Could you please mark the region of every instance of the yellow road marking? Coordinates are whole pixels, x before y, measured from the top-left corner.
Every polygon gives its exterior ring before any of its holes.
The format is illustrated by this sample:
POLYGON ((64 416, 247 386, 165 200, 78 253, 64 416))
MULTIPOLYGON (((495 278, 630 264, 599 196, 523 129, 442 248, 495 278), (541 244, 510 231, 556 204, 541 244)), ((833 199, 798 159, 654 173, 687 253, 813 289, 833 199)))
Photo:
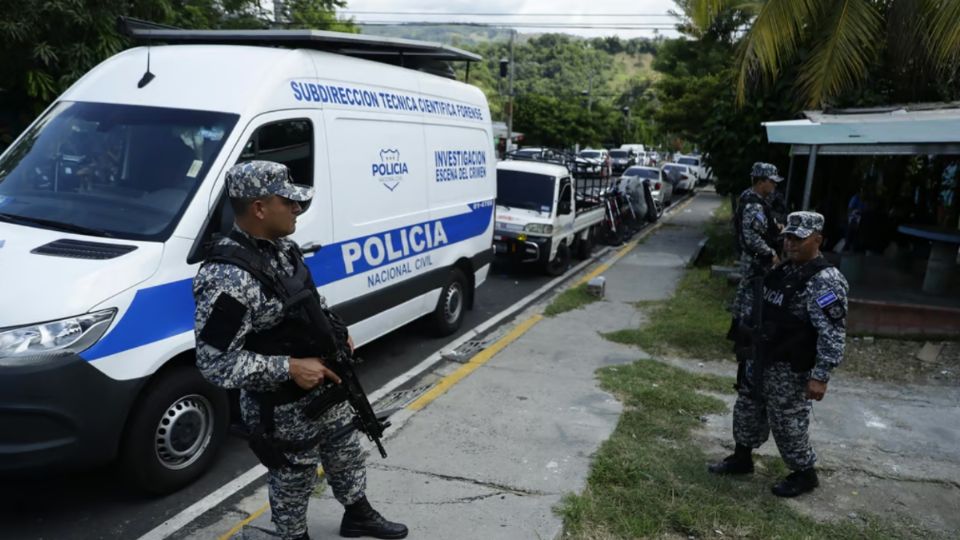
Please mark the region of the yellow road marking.
POLYGON ((435 386, 406 407, 411 410, 418 411, 447 391, 465 377, 487 362, 508 345, 517 339, 525 333, 543 318, 541 314, 536 314, 521 323, 489 347, 480 352, 469 361, 454 372, 440 380, 435 386))
MULTIPOLYGON (((241 530, 245 526, 265 513, 269 508, 269 503, 265 503, 265 504, 252 513, 252 514, 238 523, 227 532, 224 534, 218 537, 218 540, 229 540, 241 530)), ((324 476, 323 468, 318 466, 317 473, 320 478, 324 476)))
POLYGON ((218 540, 229 540, 243 528, 247 524, 261 516, 269 507, 269 503, 266 503, 249 516, 240 522, 223 535, 218 538, 218 540))

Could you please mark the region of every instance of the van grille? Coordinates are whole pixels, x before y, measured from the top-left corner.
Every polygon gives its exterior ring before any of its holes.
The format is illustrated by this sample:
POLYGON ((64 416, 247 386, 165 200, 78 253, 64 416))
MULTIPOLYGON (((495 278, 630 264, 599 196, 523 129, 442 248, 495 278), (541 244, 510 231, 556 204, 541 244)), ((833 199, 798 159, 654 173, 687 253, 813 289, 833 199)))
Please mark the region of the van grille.
POLYGON ((34 249, 30 253, 71 258, 104 260, 118 257, 137 249, 138 246, 100 243, 65 239, 61 239, 34 249))

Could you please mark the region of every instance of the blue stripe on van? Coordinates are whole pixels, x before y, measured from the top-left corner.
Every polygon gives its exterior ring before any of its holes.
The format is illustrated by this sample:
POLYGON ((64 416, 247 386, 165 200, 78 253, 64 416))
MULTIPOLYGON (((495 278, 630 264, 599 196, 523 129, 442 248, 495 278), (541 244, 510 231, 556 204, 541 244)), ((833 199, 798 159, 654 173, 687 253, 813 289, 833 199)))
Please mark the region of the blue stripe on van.
MULTIPOLYGON (((129 308, 113 330, 92 347, 81 353, 81 357, 89 362, 193 330, 195 305, 192 293, 192 278, 152 287, 138 290, 129 308)), ((391 233, 398 234, 403 230, 441 221, 448 240, 445 244, 411 252, 408 256, 385 261, 376 266, 371 266, 362 258, 354 264, 354 272, 350 275, 356 275, 377 267, 390 265, 399 261, 476 237, 488 229, 493 217, 493 201, 470 204, 470 212, 436 220, 430 220, 396 229, 328 245, 306 261, 319 287, 348 277, 341 251, 342 244, 358 242, 362 245, 366 239, 391 233)))

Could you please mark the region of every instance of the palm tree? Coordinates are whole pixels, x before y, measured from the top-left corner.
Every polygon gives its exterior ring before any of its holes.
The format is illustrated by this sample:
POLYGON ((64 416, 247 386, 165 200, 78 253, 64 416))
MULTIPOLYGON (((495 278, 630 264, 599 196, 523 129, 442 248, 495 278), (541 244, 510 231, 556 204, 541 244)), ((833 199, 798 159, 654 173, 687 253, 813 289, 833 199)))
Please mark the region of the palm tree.
POLYGON ((886 50, 888 62, 905 64, 888 66, 907 77, 921 65, 928 72, 938 74, 942 81, 955 73, 960 57, 960 0, 676 0, 691 27, 704 33, 723 11, 736 10, 749 15, 753 21, 744 29, 735 66, 735 75, 738 104, 742 104, 751 85, 759 81, 770 82, 779 78, 786 68, 797 64, 798 93, 804 106, 819 107, 865 81, 871 68, 881 61, 881 51, 886 50), (903 69, 907 65, 914 66, 915 70, 903 69))

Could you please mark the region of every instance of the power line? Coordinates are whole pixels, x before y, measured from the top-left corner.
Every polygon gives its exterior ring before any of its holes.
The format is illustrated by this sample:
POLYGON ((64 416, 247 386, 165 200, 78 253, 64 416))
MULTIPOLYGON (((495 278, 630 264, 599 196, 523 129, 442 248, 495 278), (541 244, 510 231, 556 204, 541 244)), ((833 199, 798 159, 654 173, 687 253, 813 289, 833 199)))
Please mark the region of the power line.
POLYGON ((371 11, 349 10, 339 10, 336 12, 340 14, 363 15, 419 15, 442 16, 477 16, 500 17, 614 17, 618 18, 629 17, 668 17, 675 18, 673 14, 665 13, 571 13, 516 13, 494 12, 489 13, 473 12, 439 12, 417 11, 371 11))
POLYGON ((577 29, 611 29, 634 30, 676 30, 676 25, 670 24, 636 23, 565 23, 543 22, 520 22, 508 21, 486 22, 440 21, 402 21, 356 20, 354 24, 372 26, 399 26, 403 25, 412 26, 468 26, 502 28, 508 27, 523 28, 577 29))

